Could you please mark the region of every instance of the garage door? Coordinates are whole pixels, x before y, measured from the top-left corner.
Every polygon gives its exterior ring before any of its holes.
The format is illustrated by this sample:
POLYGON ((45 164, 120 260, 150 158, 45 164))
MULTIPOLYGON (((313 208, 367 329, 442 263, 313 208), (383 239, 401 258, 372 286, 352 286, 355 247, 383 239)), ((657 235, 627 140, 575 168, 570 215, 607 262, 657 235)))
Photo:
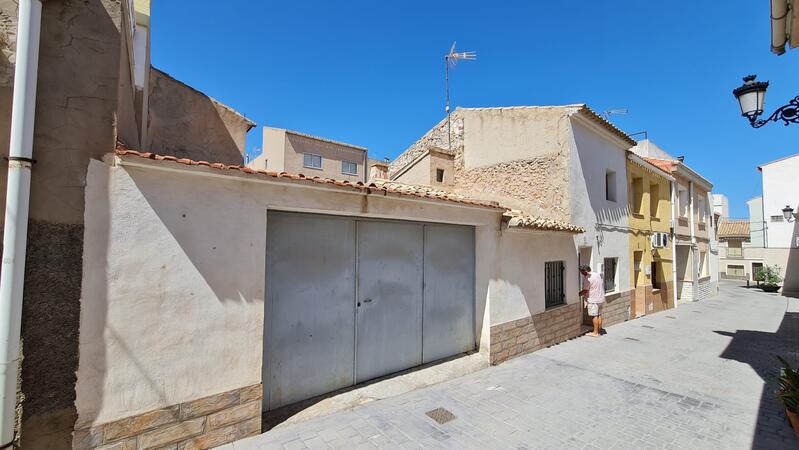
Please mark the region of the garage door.
POLYGON ((267 223, 267 267, 264 348, 264 409, 272 409, 395 372, 474 349, 474 231, 472 227, 393 221, 369 220, 306 214, 269 212, 267 223))

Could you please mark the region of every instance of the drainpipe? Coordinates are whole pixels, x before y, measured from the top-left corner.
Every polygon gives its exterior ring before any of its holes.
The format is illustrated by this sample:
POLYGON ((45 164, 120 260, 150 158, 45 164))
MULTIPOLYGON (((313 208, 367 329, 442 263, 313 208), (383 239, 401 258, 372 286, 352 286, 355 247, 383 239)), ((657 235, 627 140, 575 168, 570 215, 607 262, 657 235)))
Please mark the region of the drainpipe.
POLYGON ((0 365, 0 386, 2 386, 0 420, 0 449, 13 444, 14 435, 17 388, 17 377, 20 360, 19 355, 22 303, 27 236, 34 123, 42 5, 41 0, 20 0, 19 4, 15 75, 13 94, 8 176, 3 242, 2 273, 0 277, 0 365))
POLYGON ((696 244, 694 216, 694 182, 689 180, 689 221, 690 227, 691 249, 691 255, 692 263, 691 267, 692 273, 692 281, 693 285, 692 292, 692 301, 696 301, 696 291, 698 287, 698 278, 695 249, 696 244))
POLYGON ((672 237, 671 235, 672 265, 672 289, 674 308, 677 308, 678 303, 677 286, 677 267, 676 244, 676 219, 678 211, 676 203, 676 187, 677 185, 676 180, 670 182, 670 191, 672 212, 671 221, 672 237))

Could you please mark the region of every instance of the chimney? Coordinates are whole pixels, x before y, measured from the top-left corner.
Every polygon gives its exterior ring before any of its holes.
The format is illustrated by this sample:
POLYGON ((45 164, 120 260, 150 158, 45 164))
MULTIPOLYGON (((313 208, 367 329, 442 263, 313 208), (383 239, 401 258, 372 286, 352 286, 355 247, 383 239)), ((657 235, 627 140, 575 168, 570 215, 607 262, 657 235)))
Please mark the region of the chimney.
POLYGON ((369 182, 380 179, 381 180, 388 180, 388 171, 389 165, 388 161, 371 160, 369 166, 370 166, 369 177, 369 182))

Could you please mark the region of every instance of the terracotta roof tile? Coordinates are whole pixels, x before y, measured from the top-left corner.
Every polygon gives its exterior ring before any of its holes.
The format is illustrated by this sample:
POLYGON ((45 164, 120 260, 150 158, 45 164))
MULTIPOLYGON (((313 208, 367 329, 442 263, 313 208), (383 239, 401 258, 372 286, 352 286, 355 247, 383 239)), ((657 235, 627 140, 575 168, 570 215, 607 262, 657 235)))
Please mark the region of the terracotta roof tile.
POLYGON ((509 228, 531 229, 549 231, 557 231, 573 233, 582 233, 586 231, 583 228, 569 223, 541 217, 536 217, 517 210, 510 210, 503 214, 503 218, 507 223, 509 228))
POLYGON ((135 157, 158 161, 172 162, 189 166, 203 166, 214 169, 228 171, 236 171, 247 174, 265 176, 279 179, 286 178, 297 181, 320 184, 326 184, 342 188, 353 189, 370 193, 387 193, 452 202, 474 206, 498 209, 506 209, 496 202, 471 199, 464 196, 424 187, 411 188, 409 184, 404 187, 397 186, 393 183, 387 183, 379 182, 367 184, 360 182, 352 182, 344 180, 337 180, 318 177, 310 177, 303 174, 294 174, 283 172, 279 173, 272 171, 258 170, 243 166, 218 163, 212 163, 147 152, 141 152, 130 149, 121 142, 116 145, 116 155, 122 157, 135 157))
POLYGON ((744 219, 722 219, 718 225, 718 239, 744 239, 748 240, 750 237, 750 224, 748 220, 744 219))
POLYGON ((652 164, 670 174, 673 173, 673 169, 680 163, 678 161, 668 160, 659 159, 646 157, 641 157, 646 161, 652 164))

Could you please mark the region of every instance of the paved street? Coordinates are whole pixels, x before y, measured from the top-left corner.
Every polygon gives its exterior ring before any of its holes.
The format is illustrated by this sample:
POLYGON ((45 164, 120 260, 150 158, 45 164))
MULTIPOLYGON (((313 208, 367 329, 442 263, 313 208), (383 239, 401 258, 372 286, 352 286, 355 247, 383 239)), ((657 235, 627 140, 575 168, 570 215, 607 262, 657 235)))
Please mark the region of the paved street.
POLYGON ((738 286, 734 283, 723 283, 721 294, 709 301, 685 305, 673 310, 614 326, 601 338, 583 337, 444 383, 305 422, 278 427, 265 434, 227 445, 226 449, 303 448, 445 448, 471 449, 504 448, 798 448, 798 443, 773 393, 778 361, 772 355, 779 354, 799 363, 799 301, 738 286), (436 408, 445 408, 456 417, 441 425, 424 414, 436 408))

